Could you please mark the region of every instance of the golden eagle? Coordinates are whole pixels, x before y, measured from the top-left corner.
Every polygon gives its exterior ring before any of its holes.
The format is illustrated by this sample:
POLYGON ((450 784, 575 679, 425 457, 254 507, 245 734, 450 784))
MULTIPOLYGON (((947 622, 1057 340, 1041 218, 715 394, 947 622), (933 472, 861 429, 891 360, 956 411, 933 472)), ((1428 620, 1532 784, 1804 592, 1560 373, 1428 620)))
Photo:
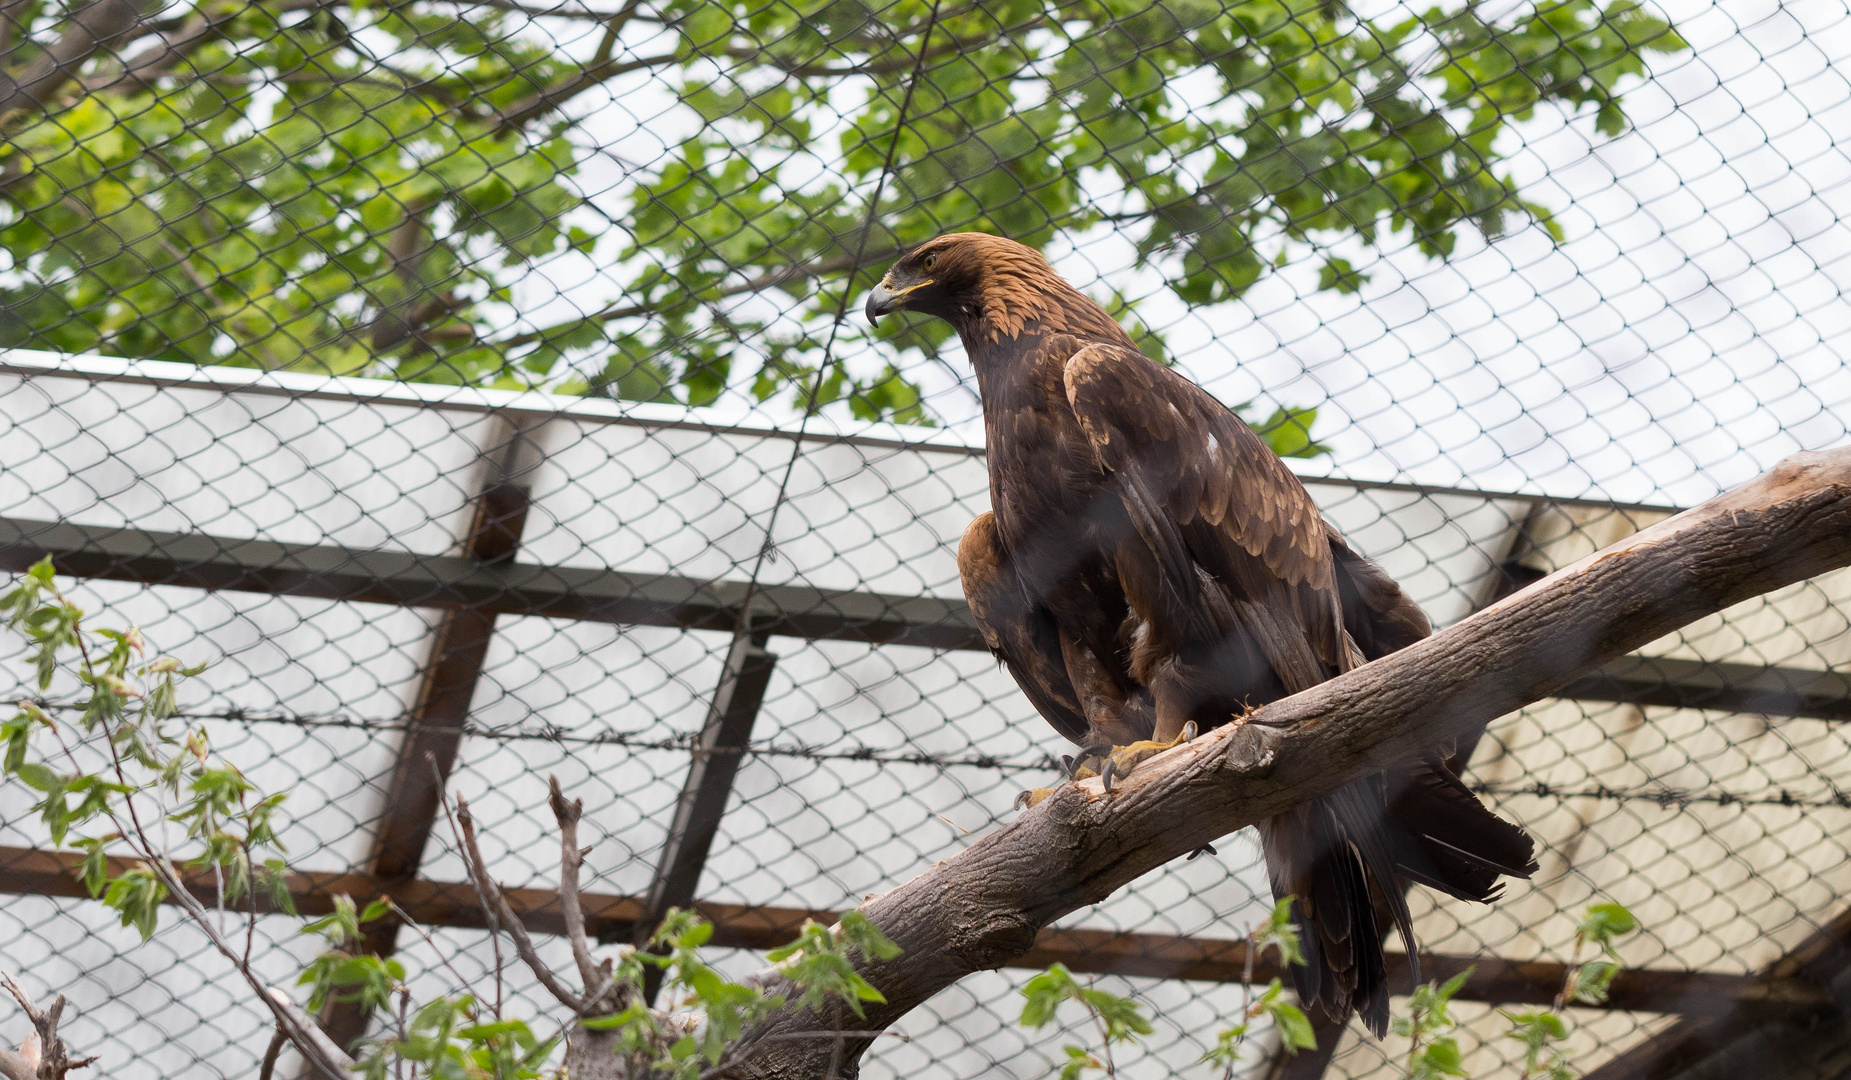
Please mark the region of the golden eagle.
MULTIPOLYGON (((1287 467, 1241 419, 1198 385, 1144 355, 1104 309, 1061 279, 1035 250, 1006 239, 967 232, 932 239, 896 262, 865 303, 870 321, 900 309, 944 318, 956 328, 975 371, 983 406, 993 509, 970 523, 957 552, 963 587, 985 640, 1043 716, 1110 780, 1147 754, 1412 643, 1431 633, 1427 617, 1390 577, 1346 545, 1287 467)), ((1308 963, 1293 970, 1300 996, 1340 1022, 1354 1006, 1378 1037, 1386 1031, 1389 1003, 1383 943, 1389 919, 1415 953, 1404 883, 1415 880, 1460 899, 1489 902, 1501 892, 1500 875, 1527 877, 1537 869, 1529 836, 1485 808, 1443 761, 1449 750, 1437 747, 1425 760, 1369 776, 1261 824, 1259 832, 1274 894, 1292 897, 1308 963)))

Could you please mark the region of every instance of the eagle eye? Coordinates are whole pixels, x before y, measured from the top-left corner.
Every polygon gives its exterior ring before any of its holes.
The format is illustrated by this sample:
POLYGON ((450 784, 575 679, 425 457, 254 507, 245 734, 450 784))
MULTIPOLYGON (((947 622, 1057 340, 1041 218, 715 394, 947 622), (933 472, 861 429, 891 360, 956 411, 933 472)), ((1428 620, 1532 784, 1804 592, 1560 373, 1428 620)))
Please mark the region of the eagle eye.
POLYGON ((924 272, 930 273, 934 270, 938 256, 934 253, 926 256, 922 262, 921 266, 924 272))

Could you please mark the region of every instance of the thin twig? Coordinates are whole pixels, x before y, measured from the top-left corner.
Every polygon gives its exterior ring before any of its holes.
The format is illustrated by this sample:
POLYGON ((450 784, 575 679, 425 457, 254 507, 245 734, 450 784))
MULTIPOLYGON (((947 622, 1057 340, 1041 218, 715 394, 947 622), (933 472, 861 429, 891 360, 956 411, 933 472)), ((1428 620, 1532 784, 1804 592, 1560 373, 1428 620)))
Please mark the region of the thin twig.
POLYGON ((562 1004, 576 1011, 583 1006, 583 997, 572 992, 540 958, 523 924, 506 900, 498 885, 491 879, 481 856, 472 818, 465 799, 458 795, 456 799, 455 817, 465 852, 465 862, 480 897, 494 909, 503 927, 514 942, 517 953, 535 974, 544 987, 562 1004))
MULTIPOLYGON (((397 1023, 398 1037, 401 1043, 409 1041, 407 1017, 410 1000, 409 989, 399 987, 399 1005, 397 1015, 397 1023)), ((394 1073, 396 1080, 403 1080, 405 1063, 404 1054, 395 1054, 394 1073)))
POLYGON ((549 775, 549 804, 559 824, 561 841, 560 901, 566 934, 587 995, 591 994, 610 978, 609 968, 601 968, 592 956, 586 930, 579 890, 579 872, 585 852, 579 848, 577 827, 583 811, 582 800, 566 801, 556 776, 549 775))
POLYGON ((282 1048, 288 1041, 288 1036, 280 1024, 275 1030, 263 1059, 258 1080, 271 1080, 282 1048))
POLYGON ((412 916, 401 907, 389 896, 384 896, 383 900, 392 913, 421 937, 437 956, 442 966, 448 970, 457 981, 459 986, 465 988, 469 987, 469 982, 451 963, 445 950, 439 947, 434 940, 412 916))
MULTIPOLYGON (((478 889, 477 903, 484 914, 495 958, 496 996, 496 1015, 500 1017, 502 1001, 504 961, 500 944, 500 919, 484 893, 478 889)), ((427 751, 425 757, 433 775, 439 803, 449 822, 453 836, 461 848, 463 840, 455 818, 451 813, 446 792, 447 782, 443 769, 439 766, 435 754, 427 751)))

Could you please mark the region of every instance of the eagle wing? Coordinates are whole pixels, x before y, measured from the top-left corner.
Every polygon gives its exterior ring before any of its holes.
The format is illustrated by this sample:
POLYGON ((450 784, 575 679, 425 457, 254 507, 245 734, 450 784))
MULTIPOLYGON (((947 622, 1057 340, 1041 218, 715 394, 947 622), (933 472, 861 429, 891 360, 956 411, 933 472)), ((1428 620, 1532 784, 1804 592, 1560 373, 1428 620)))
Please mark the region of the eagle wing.
POLYGON ((1067 672, 1056 623, 1045 609, 1029 603, 999 538, 993 514, 987 511, 972 520, 960 540, 957 556, 962 586, 980 632, 991 653, 1004 663, 1039 713, 1066 738, 1075 743, 1084 743, 1089 728, 1067 672))
POLYGON ((1199 386, 1133 349, 1115 345, 1092 344, 1077 351, 1064 366, 1067 399, 1101 466, 1113 476, 1132 523, 1152 553, 1181 614, 1205 610, 1197 566, 1224 585, 1247 614, 1241 621, 1270 623, 1275 633, 1296 624, 1327 673, 1279 672, 1291 692, 1353 666, 1355 658, 1343 632, 1343 607, 1331 534, 1305 488, 1251 428, 1199 386))

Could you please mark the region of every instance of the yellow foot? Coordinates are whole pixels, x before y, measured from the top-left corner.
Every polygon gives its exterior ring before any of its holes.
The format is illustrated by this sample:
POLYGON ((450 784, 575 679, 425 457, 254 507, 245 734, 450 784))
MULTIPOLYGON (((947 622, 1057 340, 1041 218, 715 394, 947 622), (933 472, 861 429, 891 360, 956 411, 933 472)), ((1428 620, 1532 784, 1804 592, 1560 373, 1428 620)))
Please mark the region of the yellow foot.
POLYGON ((1053 788, 1034 788, 1020 793, 1014 801, 1014 808, 1019 811, 1036 805, 1050 796, 1055 792, 1053 788))
POLYGON ((1121 778, 1129 774, 1135 766, 1151 756, 1192 740, 1196 736, 1197 728, 1194 722, 1188 722, 1175 738, 1169 741, 1145 740, 1122 746, 1114 746, 1107 755, 1099 772, 1106 792, 1112 791, 1114 777, 1121 778))

